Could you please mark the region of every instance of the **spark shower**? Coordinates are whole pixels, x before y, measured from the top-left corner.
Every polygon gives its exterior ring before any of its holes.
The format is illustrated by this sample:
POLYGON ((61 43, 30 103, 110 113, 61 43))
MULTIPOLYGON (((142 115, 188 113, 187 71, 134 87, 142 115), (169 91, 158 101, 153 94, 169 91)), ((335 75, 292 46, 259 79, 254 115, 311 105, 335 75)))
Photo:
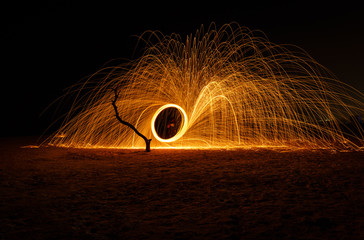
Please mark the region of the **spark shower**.
POLYGON ((70 88, 66 95, 74 98, 72 106, 61 127, 49 140, 50 144, 67 147, 82 147, 143 148, 145 144, 132 130, 117 121, 111 103, 114 94, 110 89, 117 88, 121 90, 117 105, 121 117, 133 125, 151 141, 152 147, 209 148, 264 146, 277 146, 315 148, 336 148, 347 147, 359 149, 363 141, 363 127, 353 116, 364 115, 364 97, 362 93, 336 79, 333 74, 297 46, 272 44, 262 32, 250 30, 237 24, 227 24, 219 28, 212 23, 208 29, 201 28, 184 39, 179 34, 163 35, 162 33, 149 31, 140 36, 138 46, 144 45, 143 55, 137 59, 116 66, 103 68, 84 81, 70 88))

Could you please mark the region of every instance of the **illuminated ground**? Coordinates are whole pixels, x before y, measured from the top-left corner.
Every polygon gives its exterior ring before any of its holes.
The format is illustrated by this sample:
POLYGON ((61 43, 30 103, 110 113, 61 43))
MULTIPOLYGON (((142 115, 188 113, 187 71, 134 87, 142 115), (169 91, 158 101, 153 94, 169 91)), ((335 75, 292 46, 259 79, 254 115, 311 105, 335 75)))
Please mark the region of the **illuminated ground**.
POLYGON ((139 150, 88 150, 53 148, 19 148, 23 146, 34 144, 34 139, 30 138, 2 139, 0 145, 0 239, 240 239, 364 239, 364 152, 302 151, 291 151, 255 149, 247 150, 152 150, 151 154, 139 150))

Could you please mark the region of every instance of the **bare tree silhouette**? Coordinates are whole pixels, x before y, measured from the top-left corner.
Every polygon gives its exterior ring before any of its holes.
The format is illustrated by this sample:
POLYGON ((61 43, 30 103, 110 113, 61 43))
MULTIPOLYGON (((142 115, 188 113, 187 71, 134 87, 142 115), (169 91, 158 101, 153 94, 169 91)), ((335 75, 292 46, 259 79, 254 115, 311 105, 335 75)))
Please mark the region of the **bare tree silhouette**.
POLYGON ((152 139, 149 139, 142 134, 131 124, 130 123, 123 120, 121 118, 119 114, 118 109, 116 105, 116 102, 119 97, 118 91, 116 88, 112 88, 112 89, 114 92, 114 98, 112 101, 112 105, 115 111, 115 116, 119 122, 127 126, 133 130, 137 135, 144 139, 146 146, 146 152, 150 152, 150 143, 152 139))

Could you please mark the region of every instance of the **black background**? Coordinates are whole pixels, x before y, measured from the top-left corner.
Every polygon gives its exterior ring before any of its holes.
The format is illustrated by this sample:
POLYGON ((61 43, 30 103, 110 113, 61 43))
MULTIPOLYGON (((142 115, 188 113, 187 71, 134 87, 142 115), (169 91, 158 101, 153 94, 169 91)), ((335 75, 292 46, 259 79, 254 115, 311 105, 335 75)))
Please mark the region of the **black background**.
POLYGON ((214 21, 218 26, 234 21, 251 29, 261 29, 273 43, 287 43, 300 46, 319 62, 330 69, 341 80, 364 92, 364 50, 364 19, 360 2, 337 1, 323 2, 292 1, 288 3, 273 1, 266 3, 259 1, 211 1, 205 4, 200 2, 172 1, 166 3, 134 1, 101 1, 97 2, 87 1, 30 1, 24 2, 14 1, 9 5, 2 5, 1 10, 1 74, 1 120, 0 136, 21 135, 40 135, 55 120, 52 116, 54 109, 41 116, 39 115, 51 102, 64 93, 63 89, 74 84, 82 78, 97 71, 108 60, 118 58, 132 58, 137 40, 136 36, 147 30, 159 30, 165 34, 178 33, 183 37, 196 31, 202 25, 208 26, 214 21))

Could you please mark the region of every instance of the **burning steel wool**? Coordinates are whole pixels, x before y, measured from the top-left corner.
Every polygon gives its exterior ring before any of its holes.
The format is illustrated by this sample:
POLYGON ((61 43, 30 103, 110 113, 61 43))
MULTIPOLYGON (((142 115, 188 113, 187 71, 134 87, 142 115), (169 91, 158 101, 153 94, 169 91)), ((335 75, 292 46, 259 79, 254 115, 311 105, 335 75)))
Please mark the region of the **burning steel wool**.
POLYGON ((166 36, 158 32, 146 32, 139 38, 146 46, 144 54, 136 60, 115 67, 103 68, 79 86, 69 90, 76 95, 73 105, 61 128, 50 140, 51 145, 71 147, 88 147, 143 148, 146 143, 134 131, 118 122, 112 105, 113 93, 110 89, 120 88, 119 98, 116 104, 122 119, 134 125, 136 129, 152 141, 152 147, 209 148, 264 146, 280 146, 312 148, 335 148, 348 147, 358 149, 363 141, 363 125, 352 116, 364 115, 364 98, 363 94, 339 81, 325 68, 298 47, 271 44, 262 32, 249 30, 236 24, 228 24, 218 28, 213 24, 206 30, 202 27, 193 35, 188 35, 184 41, 178 34, 166 36), (89 89, 86 95, 78 93, 89 89))

